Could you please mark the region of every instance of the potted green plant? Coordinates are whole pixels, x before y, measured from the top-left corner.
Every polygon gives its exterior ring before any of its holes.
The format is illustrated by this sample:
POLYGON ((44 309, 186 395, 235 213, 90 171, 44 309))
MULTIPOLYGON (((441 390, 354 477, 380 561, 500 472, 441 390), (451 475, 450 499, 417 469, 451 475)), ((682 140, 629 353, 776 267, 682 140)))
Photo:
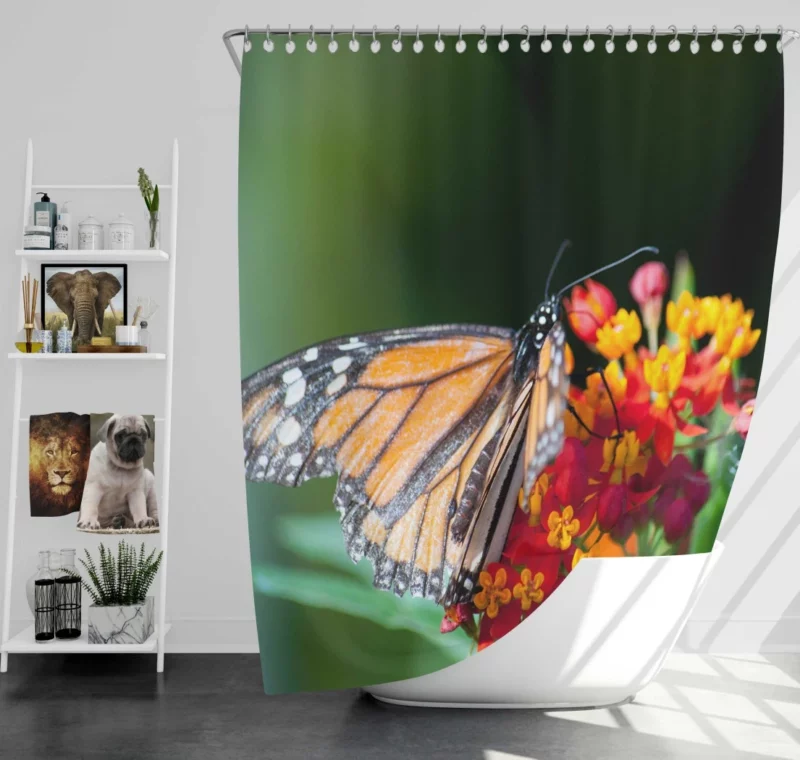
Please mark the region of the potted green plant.
POLYGON ((85 549, 86 559, 79 559, 89 576, 88 580, 80 579, 92 601, 88 611, 88 642, 95 644, 142 644, 154 633, 154 598, 146 595, 155 578, 163 557, 163 550, 156 555, 155 548, 147 555, 143 542, 139 551, 122 540, 118 545, 116 556, 101 543, 99 549, 99 562, 95 563, 89 552, 85 549))
POLYGON ((138 185, 147 208, 147 217, 149 237, 149 249, 157 249, 159 246, 159 192, 158 185, 153 186, 151 181, 144 169, 140 167, 138 170, 138 185))

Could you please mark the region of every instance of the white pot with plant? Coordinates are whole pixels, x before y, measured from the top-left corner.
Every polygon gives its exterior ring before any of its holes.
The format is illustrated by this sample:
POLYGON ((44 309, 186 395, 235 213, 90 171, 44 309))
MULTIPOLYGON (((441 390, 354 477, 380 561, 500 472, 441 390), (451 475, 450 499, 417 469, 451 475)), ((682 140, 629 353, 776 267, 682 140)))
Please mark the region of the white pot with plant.
POLYGON ((154 632, 154 598, 146 595, 154 580, 163 558, 163 550, 156 555, 156 549, 147 554, 143 543, 138 551, 124 541, 119 542, 116 556, 101 543, 99 549, 99 563, 95 562, 86 549, 86 560, 79 559, 88 574, 90 580, 81 579, 83 585, 93 602, 88 609, 88 632, 89 644, 143 644, 154 632))

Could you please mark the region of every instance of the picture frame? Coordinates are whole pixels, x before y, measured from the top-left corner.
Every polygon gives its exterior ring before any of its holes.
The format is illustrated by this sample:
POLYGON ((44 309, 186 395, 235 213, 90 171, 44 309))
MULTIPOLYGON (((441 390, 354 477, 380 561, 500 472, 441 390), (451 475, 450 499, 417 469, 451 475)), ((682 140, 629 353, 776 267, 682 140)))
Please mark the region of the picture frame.
POLYGON ((89 322, 88 314, 95 313, 103 336, 115 338, 115 326, 128 324, 128 264, 86 264, 78 262, 56 263, 41 263, 40 312, 42 328, 57 330, 63 325, 74 328, 74 334, 78 343, 90 344, 92 337, 98 335, 97 327, 89 322), (83 293, 88 301, 90 292, 97 291, 100 303, 94 300, 92 312, 77 307, 75 301, 80 299, 83 293), (96 314, 97 305, 103 308, 102 314, 96 314))

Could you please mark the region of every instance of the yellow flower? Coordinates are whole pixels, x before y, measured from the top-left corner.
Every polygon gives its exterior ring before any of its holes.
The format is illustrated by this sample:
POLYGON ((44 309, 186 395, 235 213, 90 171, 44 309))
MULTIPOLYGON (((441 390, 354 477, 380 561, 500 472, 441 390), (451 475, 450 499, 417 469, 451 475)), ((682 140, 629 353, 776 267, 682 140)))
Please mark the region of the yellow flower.
POLYGON ((529 610, 533 603, 539 604, 543 601, 544 593, 541 587, 544 580, 544 575, 541 571, 533 575, 530 569, 526 568, 520 572, 520 582, 515 585, 513 589, 513 597, 521 601, 521 607, 523 611, 529 610))
POLYGON ((603 444, 603 452, 604 462, 601 468, 601 472, 611 472, 608 483, 616 485, 628 480, 634 474, 644 475, 647 463, 646 457, 640 453, 640 441, 634 431, 626 431, 621 439, 607 438, 603 444))
POLYGON ((665 345, 661 345, 655 359, 645 359, 643 371, 646 382, 656 394, 655 404, 657 408, 666 409, 670 403, 670 395, 676 391, 682 379, 686 363, 686 353, 682 350, 675 354, 665 345))
POLYGON ((500 605, 506 605, 511 601, 512 595, 511 589, 505 588, 507 581, 507 574, 505 568, 499 567, 493 580, 490 572, 482 571, 479 578, 482 590, 475 595, 473 602, 478 609, 486 612, 487 616, 492 619, 496 618, 499 612, 500 605))
POLYGON ((524 502, 523 497, 523 489, 520 489, 518 496, 518 507, 529 514, 529 518, 528 522, 530 527, 536 527, 540 522, 540 518, 543 499, 550 485, 550 479, 548 473, 542 473, 537 480, 531 493, 527 506, 524 502))
POLYGON ((574 513, 572 506, 566 506, 560 514, 556 511, 552 511, 548 518, 548 526, 549 532, 547 538, 547 542, 549 546, 554 548, 558 547, 561 551, 565 551, 570 547, 573 537, 578 534, 581 525, 577 519, 573 519, 574 513))
POLYGON ((752 330, 751 325, 754 314, 753 310, 745 311, 741 300, 737 299, 726 308, 722 312, 714 333, 714 349, 728 359, 729 362, 747 355, 752 351, 760 336, 762 330, 752 330))
POLYGON ((609 360, 615 360, 630 352, 641 337, 642 329, 638 314, 634 311, 629 312, 625 309, 621 308, 597 330, 597 341, 596 346, 599 353, 609 360))
POLYGON ((700 314, 698 322, 698 331, 701 331, 701 335, 706 335, 713 334, 717 328, 720 317, 731 301, 730 295, 725 295, 721 297, 712 296, 704 297, 699 301, 699 310, 700 314))
MULTIPOLYGON (((587 404, 604 416, 611 416, 613 412, 611 401, 602 378, 597 372, 587 378, 587 386, 585 396, 587 404)), ((603 373, 614 400, 618 407, 624 399, 627 391, 627 379, 621 369, 618 361, 609 362, 603 373)))
MULTIPOLYGON (((567 410, 563 418, 566 438, 576 438, 582 441, 586 440, 590 437, 590 433, 580 424, 574 414, 567 410)), ((594 426, 595 416, 595 409, 583 400, 576 399, 571 401, 573 407, 576 413, 587 427, 592 430, 594 426)))
POLYGON ((666 312, 666 323, 669 330, 676 334, 679 338, 680 347, 684 350, 689 350, 692 338, 700 338, 703 334, 703 321, 700 300, 696 298, 688 291, 683 291, 680 295, 677 302, 670 301, 667 305, 666 312))

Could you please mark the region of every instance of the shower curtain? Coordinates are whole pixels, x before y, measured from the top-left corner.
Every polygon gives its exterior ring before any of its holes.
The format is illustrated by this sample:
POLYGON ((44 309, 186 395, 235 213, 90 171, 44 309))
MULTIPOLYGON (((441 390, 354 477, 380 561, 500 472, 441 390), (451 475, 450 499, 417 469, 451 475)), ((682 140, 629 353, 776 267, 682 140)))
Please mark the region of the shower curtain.
POLYGON ((427 36, 418 54, 408 40, 399 54, 385 39, 380 51, 306 50, 307 36, 293 35, 297 50, 290 56, 279 39, 270 54, 253 34, 242 60, 239 175, 239 267, 243 427, 252 572, 264 686, 271 693, 367 685, 423 675, 479 653, 537 612, 583 558, 709 552, 738 467, 757 399, 780 210, 783 116, 782 59, 771 36, 766 51, 712 51, 709 40, 693 55, 687 37, 677 53, 662 40, 655 55, 640 38, 637 52, 584 51, 578 40, 568 55, 555 35, 550 53, 513 39, 506 53, 491 38, 484 54, 471 36, 460 54, 451 38, 442 53, 427 36))

